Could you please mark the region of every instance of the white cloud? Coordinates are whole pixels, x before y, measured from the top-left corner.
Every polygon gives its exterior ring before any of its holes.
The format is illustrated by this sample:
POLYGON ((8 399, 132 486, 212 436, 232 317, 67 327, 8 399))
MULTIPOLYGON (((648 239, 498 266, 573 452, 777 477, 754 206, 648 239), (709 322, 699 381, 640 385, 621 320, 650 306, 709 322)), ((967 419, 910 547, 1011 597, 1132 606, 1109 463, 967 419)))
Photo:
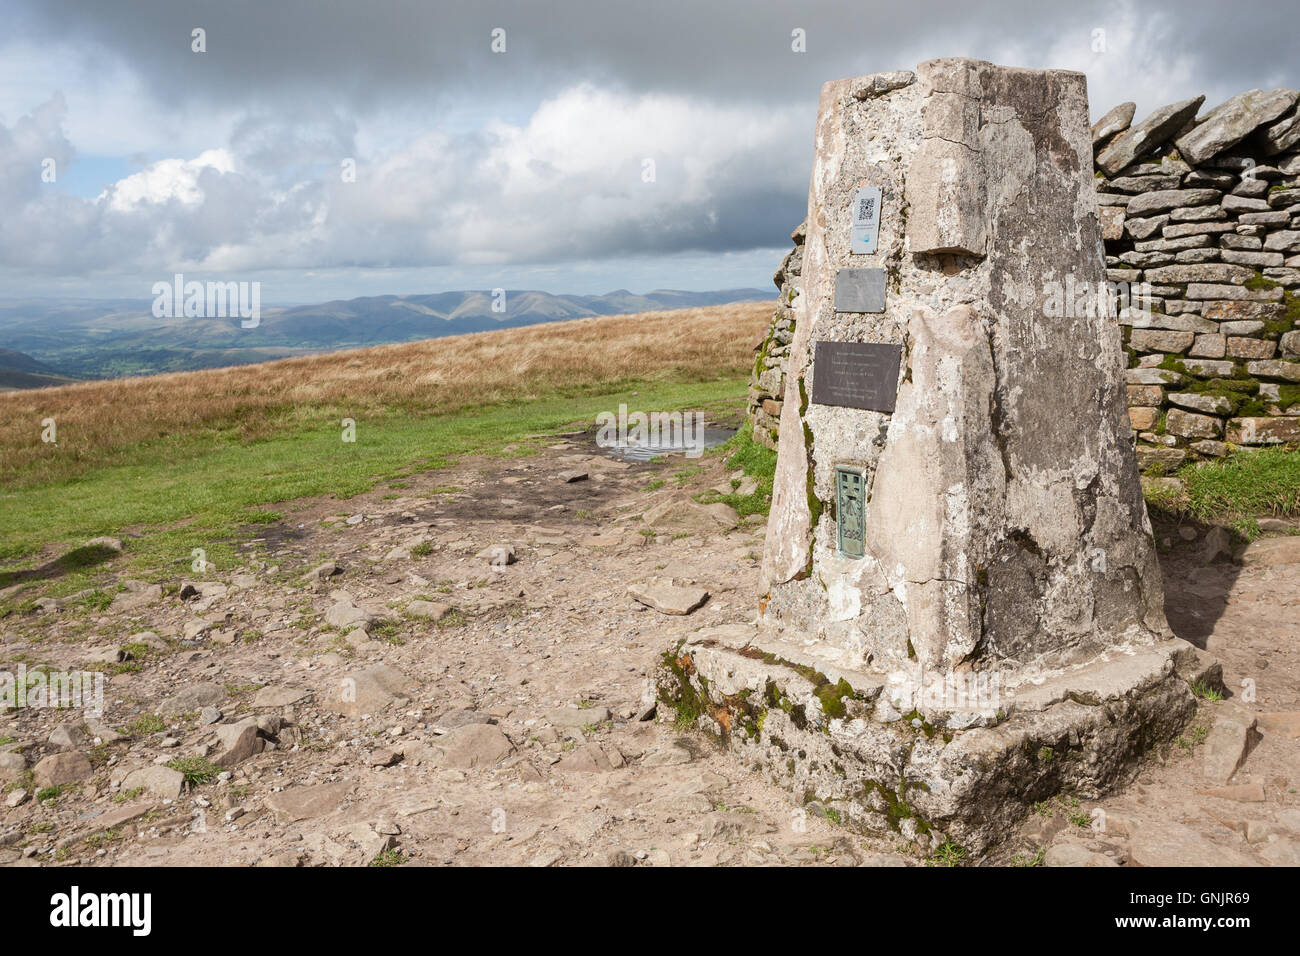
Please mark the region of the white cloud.
MULTIPOLYGON (((357 156, 356 182, 342 181, 338 152, 351 146, 350 132, 301 135, 283 125, 240 121, 234 143, 205 149, 196 156, 161 159, 109 186, 95 201, 27 189, 0 195, 0 211, 26 221, 42 220, 46 237, 59 237, 64 246, 7 242, 0 263, 62 274, 78 271, 263 270, 267 269, 531 264, 695 248, 742 249, 773 244, 773 235, 741 234, 729 210, 786 197, 797 220, 809 119, 800 111, 718 106, 669 95, 633 95, 582 84, 543 102, 526 123, 488 122, 482 131, 420 131, 372 156, 357 156), (268 148, 289 142, 305 175, 286 183, 284 169, 267 162, 268 148), (654 161, 654 181, 642 178, 646 159, 654 161), (726 174, 743 167, 744 177, 726 174)), ((60 126, 61 111, 53 105, 15 126, 10 138, 24 137, 22 168, 65 139, 60 126)))
POLYGON ((192 206, 202 203, 206 197, 198 183, 203 170, 210 169, 222 174, 235 172, 235 159, 227 149, 209 149, 192 160, 174 159, 161 160, 113 184, 96 199, 96 203, 106 203, 113 212, 130 212, 138 204, 162 204, 173 200, 192 206))

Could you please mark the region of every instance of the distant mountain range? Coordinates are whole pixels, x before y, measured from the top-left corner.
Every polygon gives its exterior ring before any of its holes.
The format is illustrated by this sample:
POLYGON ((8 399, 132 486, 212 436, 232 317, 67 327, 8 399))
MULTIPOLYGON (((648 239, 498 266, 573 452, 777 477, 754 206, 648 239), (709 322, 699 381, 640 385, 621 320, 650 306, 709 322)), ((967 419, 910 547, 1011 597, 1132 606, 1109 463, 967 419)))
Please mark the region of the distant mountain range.
POLYGON ((657 290, 638 295, 623 289, 603 295, 560 295, 534 291, 506 291, 503 311, 493 311, 494 297, 488 292, 472 291, 366 297, 301 306, 264 308, 257 328, 242 329, 239 318, 155 318, 150 300, 0 299, 0 388, 28 388, 80 379, 115 377, 238 365, 339 349, 402 342, 592 316, 698 307, 774 298, 770 290, 749 288, 706 292, 657 290), (45 376, 64 381, 42 381, 45 376))

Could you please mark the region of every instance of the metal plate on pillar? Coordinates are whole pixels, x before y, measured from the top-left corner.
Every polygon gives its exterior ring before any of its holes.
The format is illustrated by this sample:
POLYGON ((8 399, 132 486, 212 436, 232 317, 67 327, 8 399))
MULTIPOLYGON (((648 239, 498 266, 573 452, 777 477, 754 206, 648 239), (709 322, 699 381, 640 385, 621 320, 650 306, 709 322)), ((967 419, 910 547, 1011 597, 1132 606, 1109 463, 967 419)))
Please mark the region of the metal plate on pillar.
POLYGON ((834 283, 834 311, 841 313, 881 313, 885 311, 885 298, 886 276, 885 270, 880 268, 844 268, 836 271, 834 283))
POLYGON ((818 404, 865 409, 893 414, 896 405, 899 373, 903 347, 889 344, 816 341, 812 370, 813 384, 811 401, 818 404))
POLYGON ((861 558, 864 554, 865 524, 865 474, 860 468, 837 466, 835 472, 836 500, 837 548, 841 555, 853 558, 861 558))
POLYGON ((880 222, 882 191, 881 187, 862 187, 856 190, 853 205, 850 238, 850 254, 873 254, 877 252, 878 235, 880 222))

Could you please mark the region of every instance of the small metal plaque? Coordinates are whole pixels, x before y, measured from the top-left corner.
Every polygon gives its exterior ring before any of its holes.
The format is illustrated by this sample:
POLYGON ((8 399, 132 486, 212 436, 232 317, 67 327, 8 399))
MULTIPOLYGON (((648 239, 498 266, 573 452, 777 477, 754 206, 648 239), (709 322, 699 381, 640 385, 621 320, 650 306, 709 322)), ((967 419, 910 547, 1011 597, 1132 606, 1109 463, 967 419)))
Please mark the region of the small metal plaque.
POLYGON ((889 413, 895 411, 902 346, 888 344, 829 342, 815 342, 811 401, 818 404, 859 408, 889 413))
POLYGON ((835 276, 834 297, 834 311, 839 312, 870 313, 882 313, 885 309, 885 296, 886 274, 883 268, 845 268, 837 271, 835 276))
POLYGON ((865 479, 863 470, 836 466, 836 505, 837 545, 841 555, 860 559, 864 554, 865 520, 865 479))
POLYGON ((850 238, 850 254, 874 254, 877 250, 878 235, 880 222, 882 191, 881 187, 861 187, 856 192, 853 204, 850 238))

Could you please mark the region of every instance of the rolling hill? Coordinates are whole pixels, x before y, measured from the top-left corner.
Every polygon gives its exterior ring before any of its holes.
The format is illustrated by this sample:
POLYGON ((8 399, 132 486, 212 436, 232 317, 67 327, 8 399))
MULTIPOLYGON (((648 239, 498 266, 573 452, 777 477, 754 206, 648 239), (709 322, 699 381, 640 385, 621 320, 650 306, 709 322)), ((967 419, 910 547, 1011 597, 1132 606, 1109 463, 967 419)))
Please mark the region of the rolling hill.
POLYGON ((76 379, 63 375, 56 369, 21 352, 0 348, 0 390, 10 390, 48 387, 75 383, 76 379))
POLYGON ((285 307, 263 307, 259 326, 244 330, 238 318, 155 318, 151 300, 84 300, 0 299, 0 347, 17 350, 80 378, 107 378, 242 365, 343 349, 405 342, 580 318, 771 300, 770 290, 737 289, 708 292, 656 290, 640 295, 621 289, 602 295, 562 295, 526 290, 506 291, 503 311, 493 311, 494 297, 487 291, 462 291, 415 295, 384 295, 285 307))

